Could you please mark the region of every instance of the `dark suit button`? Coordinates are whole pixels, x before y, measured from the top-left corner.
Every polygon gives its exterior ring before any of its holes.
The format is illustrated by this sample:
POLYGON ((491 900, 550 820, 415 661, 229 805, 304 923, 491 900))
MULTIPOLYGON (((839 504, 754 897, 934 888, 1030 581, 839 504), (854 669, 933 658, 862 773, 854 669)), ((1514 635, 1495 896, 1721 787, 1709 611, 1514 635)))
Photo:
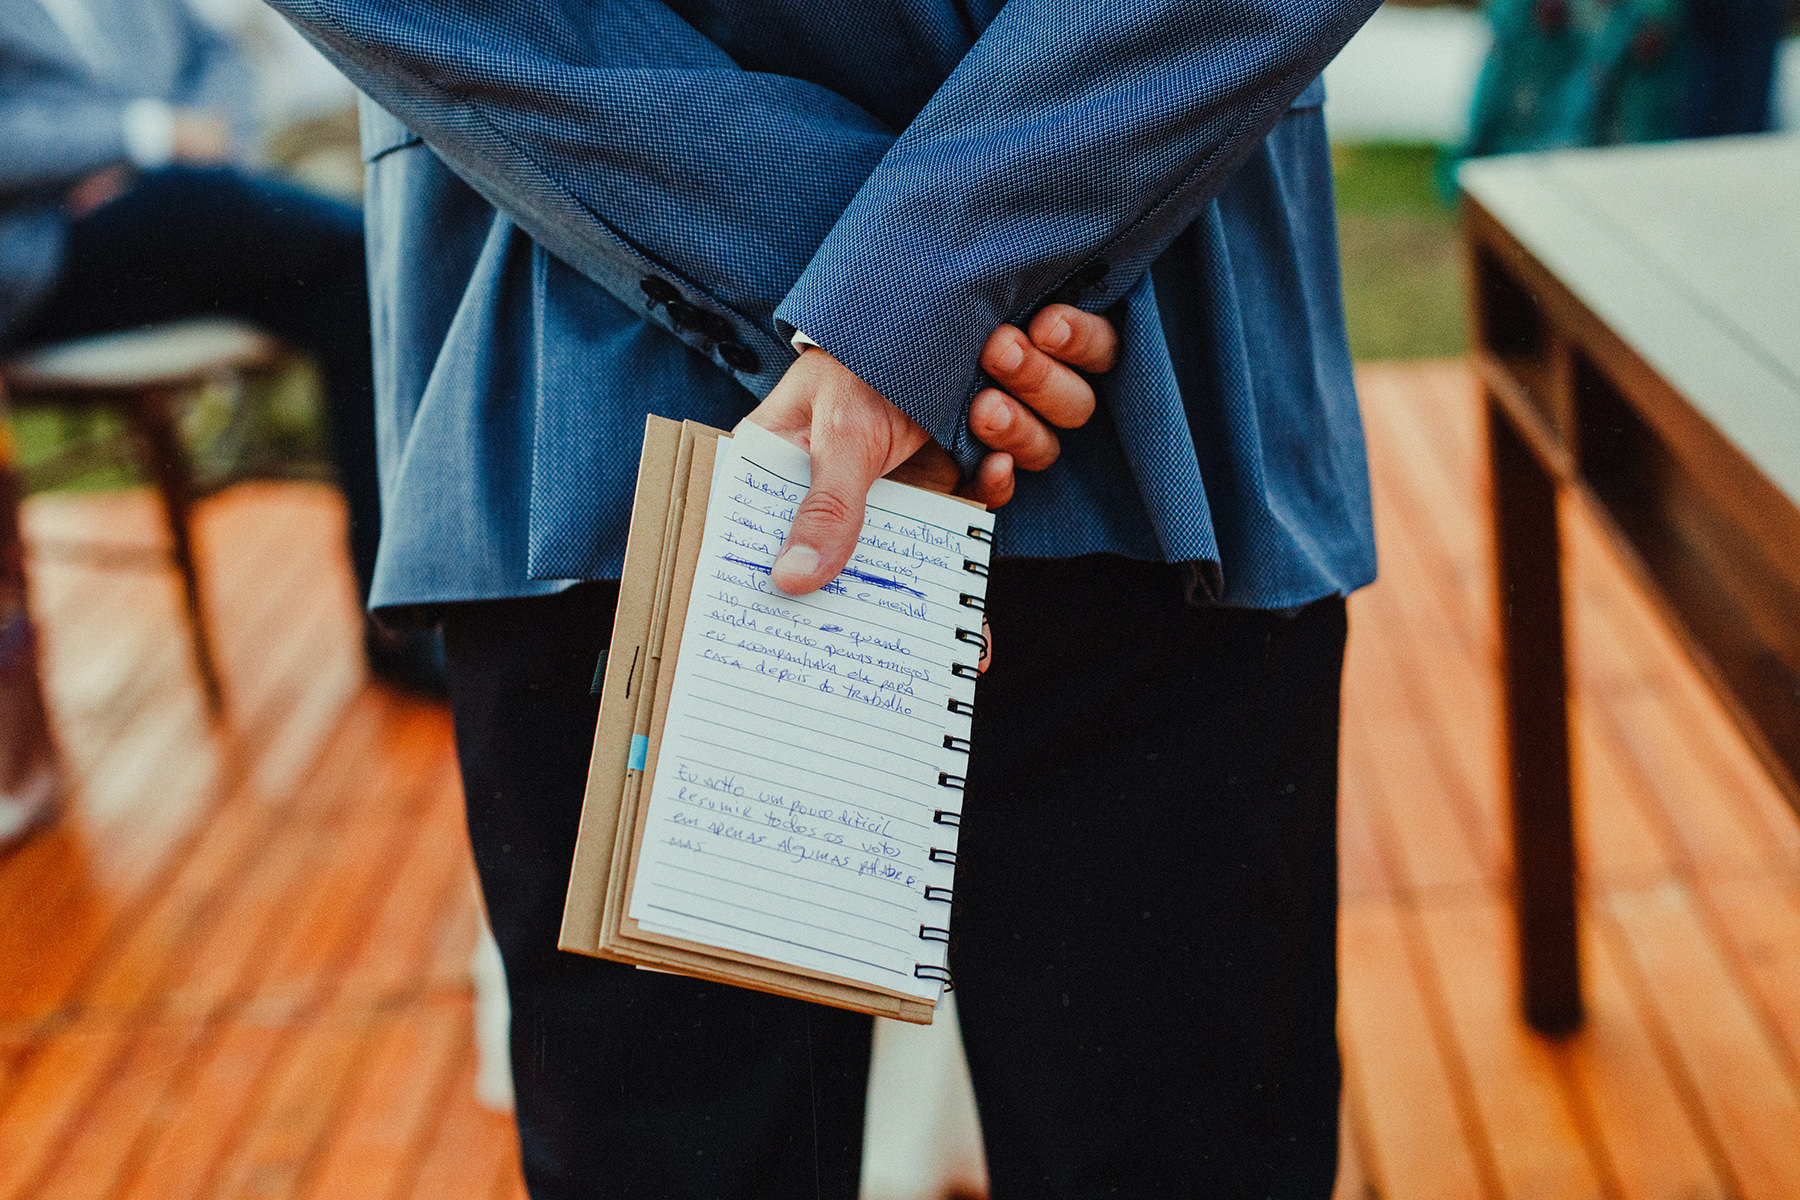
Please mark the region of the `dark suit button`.
POLYGON ((1109 271, 1109 265, 1101 259, 1084 265, 1075 271, 1064 284, 1046 300, 1046 304, 1065 304, 1071 306, 1077 305, 1084 294, 1102 285, 1109 271))
POLYGON ((696 309, 691 316, 691 328, 709 340, 719 343, 734 341, 734 328, 728 320, 712 312, 696 309))
POLYGON ((737 341, 724 341, 717 348, 722 360, 733 370, 748 374, 756 374, 760 368, 760 361, 757 355, 748 347, 737 341))
POLYGON ((655 277, 647 277, 640 281, 640 287, 648 299, 648 307, 653 308, 659 303, 668 304, 679 300, 679 291, 665 280, 655 277))
POLYGON ((667 309, 670 320, 677 331, 686 332, 694 328, 694 321, 700 310, 683 300, 674 299, 667 302, 667 309))

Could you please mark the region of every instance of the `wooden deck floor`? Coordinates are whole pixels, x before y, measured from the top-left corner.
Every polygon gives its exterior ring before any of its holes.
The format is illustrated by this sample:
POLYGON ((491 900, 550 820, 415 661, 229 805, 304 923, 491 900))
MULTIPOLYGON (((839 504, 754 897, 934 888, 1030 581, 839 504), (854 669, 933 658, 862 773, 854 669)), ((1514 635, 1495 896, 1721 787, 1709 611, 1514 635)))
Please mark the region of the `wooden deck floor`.
MULTIPOLYGON (((67 820, 0 866, 0 1198, 509 1197, 519 1194, 509 1123, 475 1106, 467 956, 477 929, 445 716, 363 682, 334 497, 319 488, 238 487, 206 505, 203 534, 232 719, 218 732, 205 720, 166 576, 118 568, 76 541, 152 542, 156 523, 143 495, 35 499, 26 513, 53 700, 78 793, 67 820)), ((1365 368, 1385 578, 1354 601, 1344 781, 1343 1033, 1348 1063, 1344 1197, 1800 1197, 1800 829, 1591 531, 1573 538, 1586 944, 1593 1019, 1588 1031, 1560 1045, 1529 1036, 1513 1012, 1505 827, 1495 763, 1492 601, 1481 507, 1485 484, 1472 384, 1460 365, 1365 368)))

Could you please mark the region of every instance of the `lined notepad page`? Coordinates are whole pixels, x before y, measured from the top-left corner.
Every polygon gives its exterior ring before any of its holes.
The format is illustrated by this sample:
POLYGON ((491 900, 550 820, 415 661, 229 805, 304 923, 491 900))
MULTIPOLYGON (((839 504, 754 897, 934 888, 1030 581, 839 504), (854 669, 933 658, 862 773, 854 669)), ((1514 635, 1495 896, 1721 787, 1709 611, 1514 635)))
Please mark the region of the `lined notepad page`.
POLYGON ((657 760, 629 912, 646 928, 935 1001, 941 989, 959 820, 981 623, 979 607, 991 545, 992 516, 955 500, 882 481, 871 491, 861 544, 846 571, 820 592, 793 598, 775 589, 768 574, 810 477, 807 454, 774 435, 747 425, 739 436, 719 439, 703 542, 657 760))

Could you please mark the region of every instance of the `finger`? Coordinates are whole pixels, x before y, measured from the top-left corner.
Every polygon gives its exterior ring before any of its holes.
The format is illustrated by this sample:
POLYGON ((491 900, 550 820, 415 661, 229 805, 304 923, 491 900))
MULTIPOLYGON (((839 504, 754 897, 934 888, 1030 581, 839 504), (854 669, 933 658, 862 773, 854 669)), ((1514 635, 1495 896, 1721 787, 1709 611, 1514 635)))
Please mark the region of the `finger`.
POLYGON ((1089 313, 1065 304, 1053 304, 1045 307, 1030 321, 1029 336, 1035 345, 1058 360, 1079 370, 1098 374, 1107 372, 1116 364, 1119 346, 1118 335, 1112 322, 1105 317, 1089 313))
POLYGON ((883 465, 870 451, 869 439, 856 436, 845 422, 814 418, 810 442, 812 481, 795 514, 789 534, 772 568, 771 578, 776 587, 792 596, 812 592, 834 579, 852 557, 862 528, 867 494, 883 465))
POLYGON ((779 386, 733 428, 733 434, 745 424, 756 424, 802 448, 806 448, 810 435, 811 411, 785 403, 779 386))
POLYGON ((999 387, 1027 406, 1049 424, 1064 428, 1078 427, 1091 416, 1095 403, 1094 393, 1089 383, 1073 370, 1037 348, 1021 331, 1011 326, 1000 326, 984 346, 981 364, 999 387))
POLYGON ((934 441, 929 441, 898 467, 888 473, 885 478, 928 490, 944 493, 966 494, 959 489, 963 481, 961 469, 942 446, 934 441))
POLYGON ((999 452, 985 455, 978 464, 973 475, 958 488, 958 493, 979 503, 990 510, 999 508, 1011 501, 1015 488, 1014 462, 1010 454, 999 452))
POLYGON ((979 391, 971 403, 969 418, 970 431, 990 450, 1007 452, 1021 470, 1042 471, 1055 462, 1060 453, 1060 441, 1047 425, 1019 401, 994 387, 979 391))

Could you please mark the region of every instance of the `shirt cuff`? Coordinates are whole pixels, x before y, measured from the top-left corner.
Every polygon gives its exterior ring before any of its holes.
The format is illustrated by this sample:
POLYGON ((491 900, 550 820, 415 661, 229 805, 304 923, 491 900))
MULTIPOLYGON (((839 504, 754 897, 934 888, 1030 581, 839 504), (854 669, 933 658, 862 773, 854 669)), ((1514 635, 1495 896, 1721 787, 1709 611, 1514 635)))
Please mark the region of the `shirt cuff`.
POLYGON ((145 171, 166 166, 173 162, 175 147, 175 123, 173 109, 167 104, 156 99, 140 98, 127 102, 122 113, 123 135, 127 155, 133 165, 145 171))
POLYGON ((807 347, 823 348, 819 343, 804 332, 796 329, 790 340, 791 344, 796 351, 802 351, 807 347))

